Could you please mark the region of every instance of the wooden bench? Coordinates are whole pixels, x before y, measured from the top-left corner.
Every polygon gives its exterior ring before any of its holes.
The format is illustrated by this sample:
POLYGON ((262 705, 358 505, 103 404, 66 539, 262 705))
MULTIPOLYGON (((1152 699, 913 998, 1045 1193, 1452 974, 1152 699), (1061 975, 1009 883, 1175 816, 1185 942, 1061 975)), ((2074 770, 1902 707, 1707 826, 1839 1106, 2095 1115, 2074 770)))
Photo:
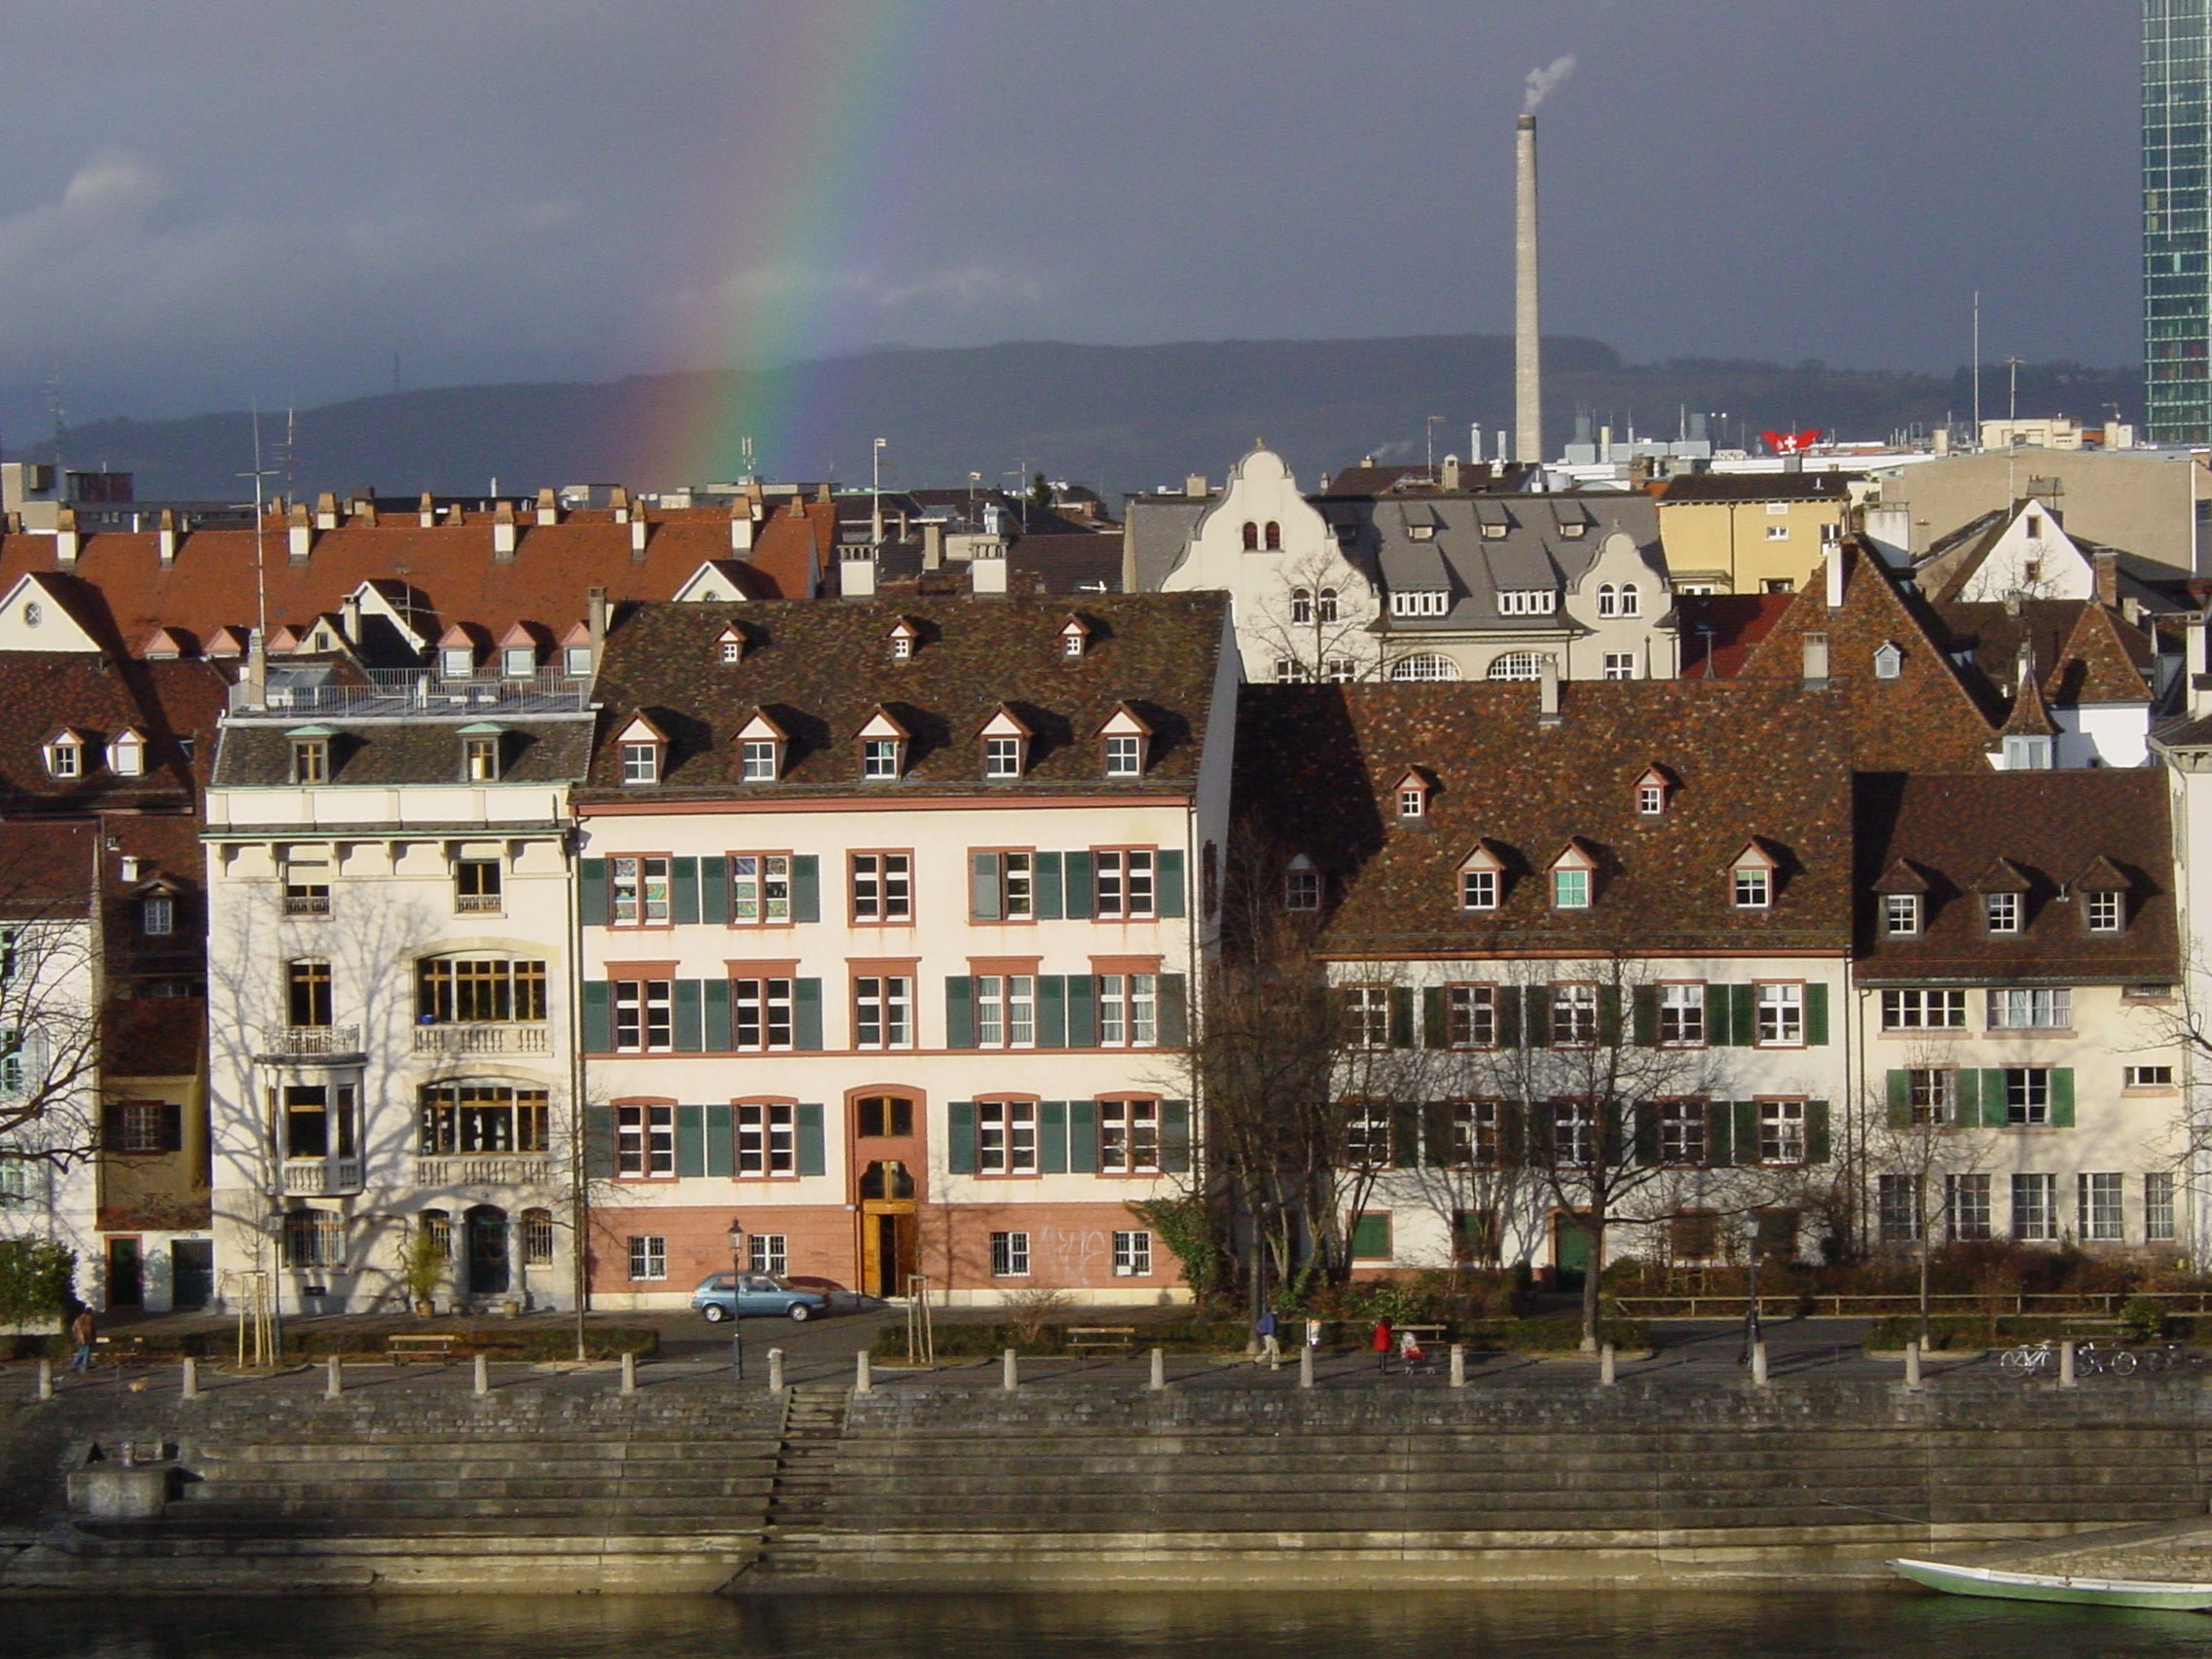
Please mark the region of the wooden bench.
POLYGON ((1386 1370, 1404 1359, 1399 1344, 1403 1337, 1411 1335, 1421 1351, 1420 1357, 1405 1362, 1407 1375, 1438 1373, 1445 1363, 1444 1341, 1451 1327, 1441 1324, 1408 1324, 1395 1327, 1392 1334, 1392 1346, 1382 1368, 1386 1370))
POLYGON ((442 1363, 451 1363, 459 1337, 451 1332, 430 1334, 394 1334, 387 1339, 387 1360, 395 1365, 414 1359, 430 1358, 442 1363))
POLYGON ((1135 1327, 1088 1326, 1068 1328, 1066 1346, 1071 1352, 1134 1352, 1137 1332, 1135 1327))

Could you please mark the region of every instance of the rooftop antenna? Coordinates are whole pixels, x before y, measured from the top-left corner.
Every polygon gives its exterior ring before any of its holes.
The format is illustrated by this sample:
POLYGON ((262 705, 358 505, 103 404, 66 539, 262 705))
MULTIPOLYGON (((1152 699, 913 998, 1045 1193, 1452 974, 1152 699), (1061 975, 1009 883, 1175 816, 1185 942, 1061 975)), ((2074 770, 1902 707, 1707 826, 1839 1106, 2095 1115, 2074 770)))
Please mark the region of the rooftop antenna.
POLYGON ((1978 451, 1981 441, 1981 408, 1979 301, 1978 289, 1972 295, 1972 356, 1973 444, 1978 451))
POLYGON ((53 439, 55 455, 55 468, 57 478, 65 479, 63 457, 63 444, 65 432, 65 414, 58 376, 49 378, 47 385, 47 401, 53 428, 53 439))
POLYGON ((239 476, 251 478, 253 485, 254 532, 254 553, 257 596, 257 648, 265 649, 266 634, 266 590, 264 547, 264 479, 275 475, 274 469, 264 468, 256 403, 251 408, 253 459, 253 471, 239 476))
POLYGON ((741 437, 742 480, 750 482, 756 477, 755 439, 749 434, 741 437))
POLYGON ((1432 485, 1436 481, 1434 447, 1434 432, 1436 424, 1447 418, 1439 415, 1431 415, 1425 418, 1426 461, 1426 468, 1429 481, 1432 485))
POLYGON ((2006 359, 2009 370, 2008 429, 2008 501, 2016 499, 2016 465, 2019 437, 2016 425, 2016 406, 2017 371, 2022 361, 2018 356, 2010 356, 2006 359))

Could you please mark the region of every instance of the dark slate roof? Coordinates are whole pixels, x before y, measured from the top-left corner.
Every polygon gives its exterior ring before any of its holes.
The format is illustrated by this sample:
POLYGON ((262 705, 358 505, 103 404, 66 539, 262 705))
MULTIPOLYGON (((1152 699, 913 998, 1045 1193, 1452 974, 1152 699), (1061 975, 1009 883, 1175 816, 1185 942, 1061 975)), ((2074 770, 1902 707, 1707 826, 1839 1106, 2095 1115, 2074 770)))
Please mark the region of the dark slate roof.
POLYGON ((1876 980, 1961 979, 1982 982, 2038 977, 2061 982, 2173 981, 2180 970, 2166 780, 2161 770, 2077 769, 1926 775, 1865 774, 1858 787, 1862 900, 1859 916, 1863 977, 1876 980), (1899 940, 1883 937, 1877 929, 1874 885, 1902 859, 1927 882, 1923 937, 1899 940), (1989 937, 1982 928, 1977 884, 2000 859, 2027 879, 2025 931, 2016 937, 1989 937), (2127 928, 2118 936, 2088 933, 2081 900, 2060 896, 2086 877, 2093 886, 2110 879, 2100 858, 2127 880, 2127 928))
POLYGON ((1784 471, 1752 473, 1683 473, 1668 480, 1658 498, 1665 504, 1714 502, 1814 501, 1843 498, 1855 474, 1832 471, 1784 471))
POLYGON ((1740 672, 1751 649, 1768 634, 1794 601, 1794 594, 1764 593, 1740 595, 1677 595, 1674 601, 1677 614, 1682 654, 1681 678, 1732 678, 1740 672))
POLYGON ((1737 680, 1563 683, 1559 724, 1540 725, 1536 685, 1488 683, 1244 687, 1235 791, 1240 823, 1276 858, 1305 854, 1329 877, 1334 904, 1320 948, 1334 957, 1598 952, 1844 952, 1851 940, 1851 793, 1846 734, 1832 695, 1792 684, 1737 680), (1552 912, 1544 872, 1571 839, 1591 847, 1600 862, 1595 906, 1584 912, 1552 912), (1766 913, 1735 909, 1727 871, 1754 836, 1782 861, 1776 904, 1766 913), (1456 871, 1479 841, 1490 844, 1509 866, 1503 903, 1495 913, 1459 910, 1456 871), (1393 787, 1414 766, 1436 779, 1424 824, 1408 827, 1394 818, 1393 787), (1678 781, 1666 813, 1652 819, 1635 813, 1635 784, 1655 764, 1678 781))
POLYGON ((0 809, 13 815, 183 806, 191 800, 192 777, 177 738, 199 732, 224 690, 220 675, 207 664, 128 665, 97 652, 0 652, 0 706, 10 713, 0 724, 0 809), (76 779, 55 779, 47 770, 43 745, 63 727, 77 731, 86 740, 85 770, 76 779), (148 739, 144 775, 120 777, 103 763, 106 742, 132 727, 148 739))
POLYGON ((541 785, 569 782, 584 777, 590 752, 593 722, 587 718, 494 717, 483 722, 456 719, 430 720, 349 719, 311 710, 290 720, 231 721, 224 727, 212 783, 226 788, 283 787, 291 784, 291 731, 311 724, 334 729, 331 787, 461 784, 463 726, 478 723, 497 724, 504 729, 501 783, 541 785))
POLYGON ((2018 604, 1948 602, 1933 608, 1949 632, 1949 649, 1972 653, 1972 667, 1981 678, 1975 689, 1986 707, 1995 713, 2012 706, 2022 645, 2031 648, 2036 674, 2047 701, 2066 706, 2087 703, 2148 701, 2154 646, 2148 634, 2092 601, 2024 600, 2018 604))
POLYGON ((642 606, 609 632, 597 686, 600 742, 582 800, 842 794, 868 796, 989 793, 1186 793, 1195 784, 1227 627, 1227 597, 1217 592, 1045 599, 914 596, 874 603, 642 606), (1022 780, 980 782, 980 729, 1004 704, 1033 732, 1028 775, 1022 780), (1099 730, 1124 701, 1153 730, 1145 778, 1126 782, 1103 780, 1099 730), (617 734, 641 713, 672 740, 662 784, 650 790, 621 789, 617 734), (862 783, 857 733, 881 708, 912 734, 905 779, 862 783), (783 780, 773 784, 741 784, 736 735, 758 710, 790 735, 783 780), (903 617, 921 632, 914 656, 903 663, 890 657, 890 631, 903 617), (1072 613, 1090 628, 1088 650, 1080 660, 1065 657, 1059 631, 1072 613), (749 640, 741 663, 721 664, 715 642, 732 624, 749 640))

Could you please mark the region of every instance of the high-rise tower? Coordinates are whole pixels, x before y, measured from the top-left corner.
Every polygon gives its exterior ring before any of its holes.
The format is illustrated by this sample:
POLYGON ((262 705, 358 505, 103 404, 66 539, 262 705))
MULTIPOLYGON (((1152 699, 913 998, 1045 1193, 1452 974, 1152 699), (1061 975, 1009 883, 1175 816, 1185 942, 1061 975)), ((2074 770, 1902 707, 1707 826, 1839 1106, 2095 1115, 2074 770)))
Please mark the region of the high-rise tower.
POLYGON ((2203 444, 2212 438, 2212 0, 2143 0, 2143 207, 2142 278, 2145 424, 2152 442, 2203 444))

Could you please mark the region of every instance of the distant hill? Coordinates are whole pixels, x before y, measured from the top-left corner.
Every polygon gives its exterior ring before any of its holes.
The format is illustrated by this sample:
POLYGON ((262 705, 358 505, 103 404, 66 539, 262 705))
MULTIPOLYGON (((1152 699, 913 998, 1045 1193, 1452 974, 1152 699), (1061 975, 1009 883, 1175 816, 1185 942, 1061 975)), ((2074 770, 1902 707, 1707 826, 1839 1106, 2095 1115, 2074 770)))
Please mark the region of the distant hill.
MULTIPOLYGON (((1180 480, 1189 471, 1217 476, 1259 436, 1307 478, 1372 455, 1403 461, 1421 457, 1426 417, 1439 414, 1436 454, 1464 453, 1470 419, 1493 429, 1511 407, 1511 345, 1505 336, 1461 336, 1346 341, 1239 341, 1120 348, 1033 342, 952 350, 890 350, 795 365, 766 376, 746 372, 634 377, 617 383, 479 386, 376 395, 298 413, 297 489, 481 492, 495 475, 508 492, 590 479, 650 489, 738 474, 735 431, 718 448, 669 424, 758 396, 801 413, 800 437, 761 436, 764 474, 866 483, 871 438, 886 437, 886 484, 959 484, 973 470, 1003 484, 1019 463, 1116 494, 1180 480)), ((1973 399, 1967 371, 1948 376, 1700 359, 1630 366, 1602 342, 1567 336, 1547 341, 1547 452, 1557 454, 1580 411, 1616 429, 1674 436, 1683 412, 1727 412, 1724 431, 1818 427, 1863 439, 1968 416, 1973 399)), ((136 472, 141 498, 231 498, 251 457, 248 416, 236 411, 165 421, 104 420, 72 429, 65 448, 71 466, 101 463, 136 472)), ((2110 405, 2140 412, 2140 372, 2059 363, 2022 367, 2018 410, 2102 421, 2110 405)), ((1985 369, 1984 414, 2004 411, 2005 372, 1985 369)), ((264 413, 265 446, 276 432, 264 413)))

